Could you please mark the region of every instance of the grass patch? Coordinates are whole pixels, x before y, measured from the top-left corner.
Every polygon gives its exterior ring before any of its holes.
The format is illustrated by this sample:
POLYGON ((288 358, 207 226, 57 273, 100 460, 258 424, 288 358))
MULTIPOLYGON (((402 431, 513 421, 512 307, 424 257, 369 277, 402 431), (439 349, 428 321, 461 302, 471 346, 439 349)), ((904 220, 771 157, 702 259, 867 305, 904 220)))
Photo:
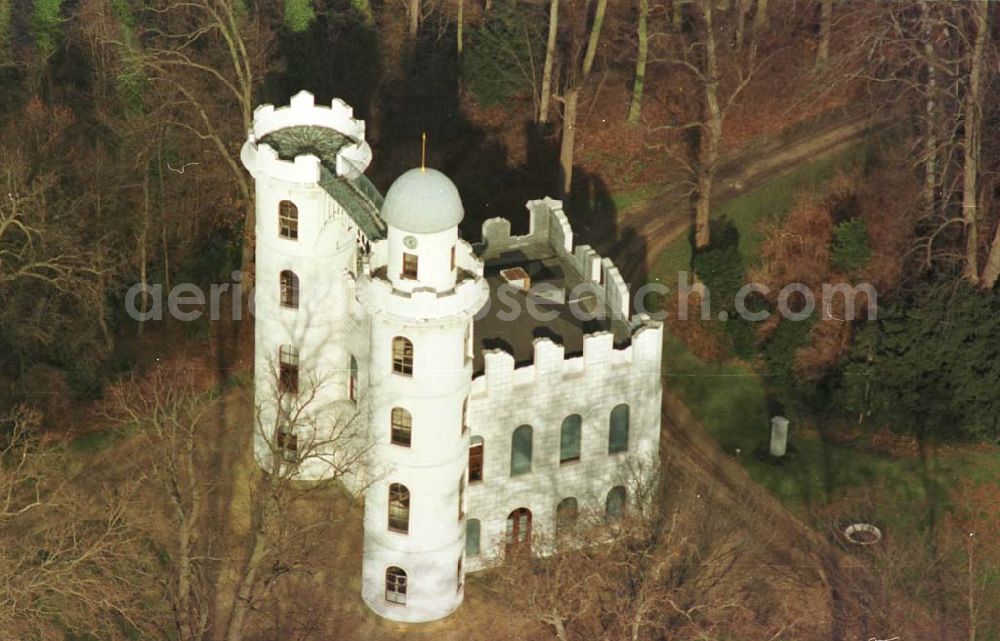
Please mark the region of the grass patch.
POLYGON ((612 194, 611 199, 615 212, 621 212, 626 210, 641 202, 654 199, 662 195, 669 189, 669 185, 661 183, 650 183, 625 191, 617 192, 612 194))

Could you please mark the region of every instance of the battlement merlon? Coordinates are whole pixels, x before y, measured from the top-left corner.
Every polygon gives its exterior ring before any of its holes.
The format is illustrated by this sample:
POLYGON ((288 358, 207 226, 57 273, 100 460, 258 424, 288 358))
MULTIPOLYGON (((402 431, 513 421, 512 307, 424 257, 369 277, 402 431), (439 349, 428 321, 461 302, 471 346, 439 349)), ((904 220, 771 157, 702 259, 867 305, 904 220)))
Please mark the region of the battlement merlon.
POLYGON ((331 130, 350 140, 350 144, 343 145, 336 153, 336 159, 323 159, 338 176, 351 179, 356 178, 366 170, 372 159, 372 151, 365 139, 365 121, 353 117, 353 108, 339 99, 332 100, 330 106, 316 105, 314 97, 310 92, 301 91, 292 97, 288 106, 276 107, 267 103, 254 110, 254 120, 244 147, 250 146, 264 148, 261 140, 271 134, 284 129, 311 127, 331 130))
POLYGON ((516 366, 513 355, 502 349, 492 349, 484 351, 485 372, 473 379, 472 396, 493 395, 511 393, 515 386, 538 384, 553 387, 561 384, 580 385, 580 378, 604 379, 609 376, 616 378, 626 376, 660 379, 663 331, 662 323, 651 320, 644 315, 637 315, 636 319, 639 323, 633 333, 629 345, 616 348, 611 332, 595 332, 584 337, 582 355, 565 358, 565 348, 547 337, 534 340, 534 355, 531 363, 516 366))

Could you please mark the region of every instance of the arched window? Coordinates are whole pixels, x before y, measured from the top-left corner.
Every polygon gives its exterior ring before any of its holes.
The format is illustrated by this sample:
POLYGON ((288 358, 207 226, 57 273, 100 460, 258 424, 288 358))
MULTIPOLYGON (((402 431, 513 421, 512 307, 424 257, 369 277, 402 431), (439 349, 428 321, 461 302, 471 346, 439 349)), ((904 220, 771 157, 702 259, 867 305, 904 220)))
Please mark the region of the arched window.
POLYGON ((619 521, 624 514, 626 503, 626 488, 623 486, 615 486, 609 491, 606 501, 606 511, 605 516, 606 522, 611 523, 619 521))
POLYGON ((407 573, 399 567, 391 566, 386 570, 385 579, 385 600, 390 603, 406 606, 407 582, 407 573))
POLYGON ((530 550, 532 522, 532 512, 527 508, 522 507, 515 510, 509 514, 506 522, 505 551, 507 555, 515 554, 523 551, 530 550))
POLYGON ((483 481, 484 462, 484 441, 482 437, 473 435, 470 439, 469 456, 469 482, 474 483, 483 481))
POLYGON ((296 274, 290 270, 284 270, 280 272, 280 303, 282 307, 297 309, 299 305, 299 280, 296 274))
POLYGON ((353 355, 351 354, 349 364, 349 399, 353 401, 357 401, 358 385, 358 365, 357 361, 353 355))
POLYGON ((391 443, 397 445, 408 447, 411 445, 412 423, 412 415, 406 410, 400 407, 396 407, 391 409, 391 443))
POLYGON ((611 454, 625 451, 628 449, 629 435, 629 406, 626 404, 619 404, 611 411, 610 418, 608 449, 608 453, 611 454))
POLYGON ((560 463, 563 464, 580 460, 581 442, 581 433, 582 419, 579 414, 572 414, 563 420, 560 433, 560 463))
POLYGON ((527 473, 531 471, 532 463, 532 447, 533 431, 530 425, 521 425, 512 433, 511 447, 510 475, 515 476, 527 473))
POLYGON ((395 336, 392 341, 392 357, 393 371, 402 375, 412 376, 413 370, 413 362, 414 354, 412 341, 402 336, 395 336))
POLYGON ((288 200, 282 200, 279 204, 279 237, 293 240, 297 240, 298 236, 298 210, 296 205, 288 200))
POLYGON ((299 390, 299 353, 296 347, 289 345, 281 345, 279 348, 279 388, 281 392, 292 394, 297 394, 299 390))
POLYGON ((406 486, 398 483, 394 483, 389 485, 388 528, 393 531, 404 533, 408 533, 410 510, 410 492, 406 486))
POLYGON ((479 519, 468 519, 466 527, 466 556, 475 556, 480 554, 480 539, 481 525, 479 519))
POLYGON ((576 524, 579 514, 577 498, 573 497, 566 497, 558 504, 556 514, 556 530, 558 534, 562 534, 571 529, 576 524))

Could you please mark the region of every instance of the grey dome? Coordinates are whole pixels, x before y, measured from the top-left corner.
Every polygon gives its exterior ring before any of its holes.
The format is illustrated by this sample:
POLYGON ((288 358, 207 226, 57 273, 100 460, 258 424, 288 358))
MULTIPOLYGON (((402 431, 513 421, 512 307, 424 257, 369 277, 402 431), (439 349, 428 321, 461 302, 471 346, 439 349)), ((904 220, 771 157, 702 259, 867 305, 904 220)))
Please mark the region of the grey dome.
POLYGON ((434 233, 446 230, 458 225, 464 217, 464 210, 458 190, 451 180, 438 170, 414 168, 404 173, 391 185, 385 197, 381 210, 381 216, 386 223, 402 231, 417 233, 434 233))

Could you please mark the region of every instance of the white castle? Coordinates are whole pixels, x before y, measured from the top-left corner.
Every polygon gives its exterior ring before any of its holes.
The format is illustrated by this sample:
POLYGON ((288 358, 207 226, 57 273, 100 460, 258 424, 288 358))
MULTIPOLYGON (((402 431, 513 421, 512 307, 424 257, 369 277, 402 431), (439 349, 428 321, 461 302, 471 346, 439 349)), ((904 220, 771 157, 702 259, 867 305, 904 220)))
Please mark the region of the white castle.
MULTIPOLYGON (((662 326, 642 315, 629 315, 629 290, 613 263, 586 246, 573 246, 573 233, 559 202, 548 198, 528 202, 530 232, 512 237, 508 220, 496 217, 484 222, 481 242, 472 246, 457 235, 464 211, 457 188, 443 173, 423 167, 407 171, 392 184, 384 199, 363 174, 372 159, 363 124, 341 100, 321 107, 308 92, 299 92, 287 107, 259 106, 240 158, 256 181, 255 394, 261 425, 273 424, 301 398, 309 398, 298 419, 272 435, 257 433, 254 453, 263 465, 279 450, 304 481, 338 476, 352 459, 351 444, 330 435, 347 421, 358 421, 368 445, 361 447, 364 464, 342 479, 364 491, 363 601, 380 616, 396 621, 425 622, 448 616, 463 602, 464 573, 491 566, 514 549, 531 549, 532 533, 549 532, 587 510, 618 517, 632 499, 622 473, 635 462, 656 462, 660 432, 662 326)), ((548 545, 535 545, 534 553, 549 554, 548 545)))

